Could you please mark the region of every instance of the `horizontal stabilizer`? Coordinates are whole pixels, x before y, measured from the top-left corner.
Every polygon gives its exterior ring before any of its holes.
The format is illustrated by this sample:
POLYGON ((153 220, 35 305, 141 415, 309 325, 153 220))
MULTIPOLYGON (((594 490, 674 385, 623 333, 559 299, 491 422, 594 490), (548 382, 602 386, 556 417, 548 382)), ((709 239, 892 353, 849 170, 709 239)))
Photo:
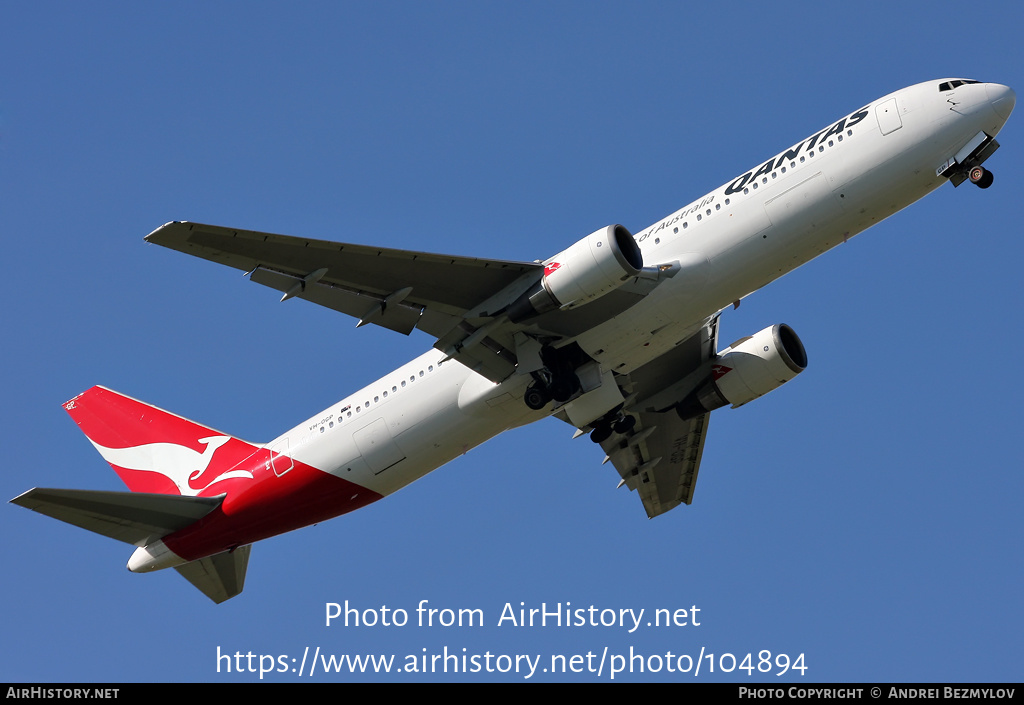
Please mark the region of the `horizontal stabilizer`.
POLYGON ((175 568, 178 572, 214 602, 219 604, 242 592, 252 545, 245 545, 236 549, 184 564, 175 568))
POLYGON ((208 514, 219 506, 224 497, 185 497, 173 495, 103 491, 35 488, 11 500, 15 504, 79 527, 127 543, 141 547, 193 523, 208 514))

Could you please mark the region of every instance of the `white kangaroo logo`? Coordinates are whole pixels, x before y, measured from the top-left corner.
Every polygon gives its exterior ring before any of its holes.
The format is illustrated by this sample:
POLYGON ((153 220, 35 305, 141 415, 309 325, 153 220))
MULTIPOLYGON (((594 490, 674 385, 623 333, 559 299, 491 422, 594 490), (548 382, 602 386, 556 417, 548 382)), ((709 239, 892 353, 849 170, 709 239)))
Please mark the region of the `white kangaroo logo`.
POLYGON ((108 448, 93 442, 97 450, 107 462, 125 469, 158 473, 170 479, 175 485, 181 495, 194 496, 216 482, 231 478, 242 478, 253 479, 252 473, 245 470, 233 470, 221 474, 201 488, 194 489, 189 485, 189 481, 198 479, 208 468, 216 451, 230 440, 230 436, 213 436, 197 440, 207 446, 202 453, 182 445, 171 443, 154 443, 124 448, 108 448))

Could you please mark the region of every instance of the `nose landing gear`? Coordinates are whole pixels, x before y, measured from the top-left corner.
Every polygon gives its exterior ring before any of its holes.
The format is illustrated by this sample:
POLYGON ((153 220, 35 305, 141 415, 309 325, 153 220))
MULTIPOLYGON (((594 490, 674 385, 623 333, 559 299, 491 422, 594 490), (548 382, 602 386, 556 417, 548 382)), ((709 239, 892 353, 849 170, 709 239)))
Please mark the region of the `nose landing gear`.
POLYGON ((992 185, 994 177, 992 173, 981 166, 975 166, 969 170, 968 175, 969 180, 980 188, 985 189, 992 185))

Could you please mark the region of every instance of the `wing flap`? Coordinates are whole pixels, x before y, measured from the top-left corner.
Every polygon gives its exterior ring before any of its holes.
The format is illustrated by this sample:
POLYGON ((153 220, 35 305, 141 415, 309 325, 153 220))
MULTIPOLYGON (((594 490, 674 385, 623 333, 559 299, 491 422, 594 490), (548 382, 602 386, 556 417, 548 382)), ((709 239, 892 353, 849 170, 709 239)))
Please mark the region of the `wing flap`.
MULTIPOLYGON (((303 278, 258 265, 250 274, 250 280, 285 293, 286 297, 294 296, 357 318, 361 323, 365 320, 400 333, 410 334, 420 320, 424 307, 399 303, 388 303, 389 297, 363 290, 356 290, 321 281, 306 282, 303 278)), ((450 317, 450 325, 455 325, 456 319, 450 317)))
POLYGON ((467 322, 463 321, 435 343, 434 347, 462 364, 496 383, 505 379, 515 372, 517 359, 514 353, 493 336, 486 335, 487 330, 474 328, 467 322), (471 345, 464 344, 466 340, 480 334, 479 340, 471 345))

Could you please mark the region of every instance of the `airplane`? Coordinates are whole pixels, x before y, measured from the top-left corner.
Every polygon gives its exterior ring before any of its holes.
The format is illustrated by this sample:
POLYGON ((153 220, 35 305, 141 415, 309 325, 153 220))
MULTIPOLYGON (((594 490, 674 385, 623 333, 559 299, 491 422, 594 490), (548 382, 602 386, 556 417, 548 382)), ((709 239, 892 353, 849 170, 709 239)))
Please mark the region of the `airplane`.
POLYGON ((372 324, 408 335, 417 328, 436 339, 431 350, 266 443, 250 443, 97 385, 65 403, 64 408, 131 492, 34 488, 11 502, 137 547, 126 565, 137 574, 173 567, 217 604, 242 592, 252 543, 358 509, 387 496, 505 430, 554 416, 599 443, 624 486, 638 495, 649 518, 692 502, 711 412, 725 406, 740 407, 794 378, 807 367, 807 352, 793 328, 779 323, 718 349, 720 313, 762 287, 920 199, 946 182, 989 188, 994 177, 982 164, 998 149, 997 135, 1015 107, 1015 92, 1002 84, 942 78, 898 90, 853 111, 636 234, 617 224, 601 228, 546 260, 524 262, 450 256, 308 239, 187 222, 170 222, 146 236, 146 241, 242 270, 254 282, 354 317, 358 326, 372 324))

